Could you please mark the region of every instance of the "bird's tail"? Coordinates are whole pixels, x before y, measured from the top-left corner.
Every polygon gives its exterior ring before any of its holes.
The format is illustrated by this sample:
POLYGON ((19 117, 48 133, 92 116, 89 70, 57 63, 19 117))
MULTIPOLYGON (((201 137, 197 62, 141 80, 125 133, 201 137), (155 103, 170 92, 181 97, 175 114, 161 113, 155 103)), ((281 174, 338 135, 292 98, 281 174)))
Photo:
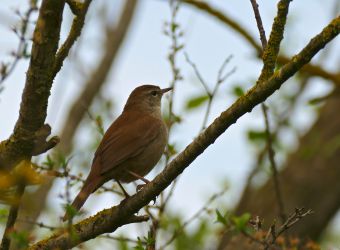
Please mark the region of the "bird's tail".
MULTIPOLYGON (((84 184, 84 185, 74 200, 71 205, 75 211, 79 211, 80 209, 86 201, 90 194, 96 191, 98 187, 97 182, 98 181, 94 181, 86 180, 86 181, 84 184)), ((67 211, 66 212, 62 220, 65 221, 69 218, 67 211)))

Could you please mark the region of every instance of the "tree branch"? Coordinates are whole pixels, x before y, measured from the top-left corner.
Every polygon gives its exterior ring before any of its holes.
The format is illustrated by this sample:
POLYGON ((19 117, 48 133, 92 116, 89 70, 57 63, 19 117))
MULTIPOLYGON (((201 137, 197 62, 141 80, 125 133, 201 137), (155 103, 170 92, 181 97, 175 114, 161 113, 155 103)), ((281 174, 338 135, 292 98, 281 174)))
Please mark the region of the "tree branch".
MULTIPOLYGON (((124 5, 121 15, 117 23, 107 24, 105 39, 105 51, 97 67, 91 74, 78 98, 75 101, 65 119, 66 122, 60 134, 60 142, 57 149, 61 151, 65 155, 69 154, 72 149, 72 141, 79 125, 95 97, 99 92, 101 88, 105 83, 106 78, 110 71, 121 46, 123 43, 130 26, 133 17, 137 7, 138 1, 134 0, 128 0, 124 5)), ((38 218, 46 203, 47 196, 53 184, 53 179, 52 179, 41 185, 34 193, 25 193, 24 200, 29 201, 38 197, 39 203, 33 204, 29 202, 24 202, 21 210, 19 214, 19 218, 26 218, 27 216, 34 221, 38 218)), ((18 228, 29 232, 33 229, 33 225, 24 221, 20 221, 17 225, 18 228)), ((100 188, 105 191, 114 191, 105 187, 104 187, 100 188)), ((68 4, 72 3, 75 1, 68 1, 68 4)))
MULTIPOLYGON (((59 137, 52 137, 49 141, 47 138, 51 132, 50 126, 44 123, 47 113, 48 100, 53 81, 56 73, 54 65, 56 61, 56 54, 60 37, 60 32, 65 1, 44 0, 41 5, 37 22, 35 27, 29 67, 27 73, 25 87, 22 96, 22 100, 20 108, 19 117, 16 123, 13 133, 8 140, 1 142, 0 147, 0 170, 10 171, 20 162, 25 159, 30 159, 33 155, 37 155, 45 152, 55 146, 59 141, 59 137)), ((17 194, 19 202, 11 207, 3 239, 2 249, 7 249, 10 245, 10 240, 8 237, 8 233, 13 227, 17 217, 21 198, 25 189, 25 183, 18 183, 17 194)))
POLYGON ((67 1, 71 9, 76 15, 73 20, 71 28, 69 33, 68 36, 63 44, 59 49, 55 57, 55 61, 53 71, 53 78, 54 78, 61 68, 65 59, 68 55, 71 48, 77 39, 81 34, 82 29, 84 25, 85 18, 88 10, 89 5, 91 4, 92 0, 87 0, 80 4, 81 7, 76 8, 77 4, 71 1, 67 1), (70 2, 74 3, 75 4, 70 4, 70 2))
MULTIPOLYGON (((231 28, 244 38, 251 46, 255 49, 258 56, 262 55, 262 50, 261 45, 257 43, 255 39, 251 36, 249 31, 248 31, 238 23, 236 22, 226 14, 208 4, 208 3, 202 1, 192 0, 181 0, 185 3, 206 13, 210 15, 231 28)), ((340 72, 333 73, 326 70, 321 66, 309 63, 304 66, 301 71, 309 74, 313 76, 317 76, 331 81, 338 86, 340 86, 340 72)), ((284 64, 290 61, 289 57, 283 56, 278 56, 277 61, 280 64, 284 64)))
POLYGON ((264 64, 262 69, 261 74, 257 82, 262 82, 266 80, 271 77, 274 72, 275 67, 277 58, 279 53, 280 45, 283 38, 284 29, 288 12, 289 6, 291 0, 280 0, 277 7, 278 11, 273 23, 271 33, 267 45, 264 49, 263 56, 263 62, 264 64))
POLYGON ((48 239, 38 242, 28 249, 53 249, 57 248, 66 249, 93 238, 101 234, 114 231, 119 227, 125 224, 131 216, 139 211, 142 207, 146 205, 158 195, 196 159, 209 146, 223 133, 242 116, 253 109, 257 105, 262 102, 280 88, 283 83, 297 72, 302 66, 310 61, 314 55, 318 53, 323 47, 339 34, 340 30, 340 17, 336 17, 328 26, 324 28, 322 32, 312 39, 302 51, 293 57, 291 61, 275 72, 271 78, 264 82, 259 82, 243 96, 238 99, 232 106, 225 111, 206 129, 173 160, 167 166, 153 181, 148 184, 138 193, 123 201, 117 206, 102 211, 96 214, 96 215, 74 225, 74 231, 77 236, 77 241, 72 241, 68 233, 57 233, 48 239))
MULTIPOLYGON (((261 82, 267 79, 273 75, 275 69, 277 57, 279 52, 281 42, 283 38, 284 28, 286 23, 286 19, 288 14, 289 6, 291 0, 283 0, 279 1, 277 9, 278 9, 278 13, 274 20, 269 40, 267 43, 267 41, 261 18, 256 0, 251 0, 251 1, 255 15, 255 17, 259 31, 263 49, 264 50, 263 59, 264 64, 259 78, 257 82, 261 82)), ((286 218, 285 213, 284 204, 282 194, 280 186, 280 181, 277 172, 277 165, 275 159, 275 153, 273 147, 273 142, 269 124, 267 106, 262 102, 261 107, 264 115, 267 146, 268 150, 268 154, 273 175, 274 188, 277 200, 279 212, 280 219, 284 222, 286 218)))
MULTIPOLYGON (((22 97, 19 116, 15 126, 14 131, 8 140, 1 142, 0 147, 0 169, 9 171, 18 163, 24 159, 30 159, 34 152, 35 146, 36 135, 38 134, 38 138, 39 143, 45 142, 46 136, 43 141, 41 135, 47 134, 38 132, 44 130, 44 121, 46 117, 48 99, 53 80, 50 73, 54 62, 54 56, 58 47, 61 23, 64 6, 64 1, 54 1, 46 0, 42 2, 38 18, 33 37, 33 43, 30 64, 27 73, 26 82, 22 97)), ((16 220, 20 203, 19 202, 11 207, 4 234, 1 246, 1 250, 7 250, 10 245, 10 239, 7 234, 12 230, 16 220)), ((25 189, 25 183, 19 183, 17 193, 19 201, 25 189)), ((36 152, 49 148, 54 143, 47 142, 48 146, 41 146, 36 152)))
MULTIPOLYGON (((15 204, 11 206, 7 220, 5 229, 1 243, 0 248, 0 250, 8 250, 10 246, 11 243, 10 234, 13 230, 18 214, 19 206, 20 205, 16 202, 15 204)), ((23 194, 25 190, 25 186, 22 182, 17 188, 15 196, 17 197, 21 197, 23 194)))
POLYGON ((33 44, 30 63, 27 75, 25 87, 20 108, 20 114, 15 126, 14 131, 10 138, 0 144, 0 169, 5 170, 10 170, 19 162, 25 158, 29 158, 32 154, 34 143, 34 134, 44 125, 44 121, 46 117, 46 109, 52 83, 51 71, 53 67, 55 54, 58 46, 61 22, 64 5, 64 1, 51 1, 45 0, 42 4, 39 15, 33 38, 33 44))

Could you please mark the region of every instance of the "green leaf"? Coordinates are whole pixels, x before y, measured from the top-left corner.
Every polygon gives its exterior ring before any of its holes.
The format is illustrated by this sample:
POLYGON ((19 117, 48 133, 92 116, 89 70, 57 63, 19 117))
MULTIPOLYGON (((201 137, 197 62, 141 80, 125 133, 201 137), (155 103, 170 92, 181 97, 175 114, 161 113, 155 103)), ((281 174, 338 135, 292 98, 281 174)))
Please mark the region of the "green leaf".
POLYGON ((249 140, 254 142, 255 141, 264 141, 266 140, 266 136, 267 136, 265 131, 263 130, 249 130, 247 134, 247 136, 249 140))
POLYGON ((105 132, 103 126, 103 120, 101 116, 97 116, 95 120, 98 132, 102 135, 104 135, 105 132))
POLYGON ((186 105, 186 109, 188 110, 192 109, 197 108, 203 104, 208 100, 209 100, 209 96, 207 95, 200 95, 202 96, 197 96, 192 98, 187 101, 186 105))
POLYGON ((27 248, 29 244, 29 236, 28 232, 24 231, 19 232, 15 231, 14 231, 9 234, 13 241, 15 241, 17 248, 15 249, 27 249, 27 248))
POLYGON ((150 231, 148 233, 148 237, 143 237, 145 242, 146 242, 147 247, 148 246, 151 246, 155 244, 155 240, 152 235, 150 231))
POLYGON ((178 152, 175 146, 175 144, 168 144, 168 146, 167 150, 168 156, 172 156, 177 154, 178 152))
POLYGON ((227 215, 225 215, 223 216, 217 208, 216 210, 216 222, 220 223, 226 226, 229 224, 228 221, 227 215))
POLYGON ((232 91, 232 92, 236 97, 240 97, 244 95, 245 93, 243 89, 240 85, 235 85, 232 91))
POLYGON ((52 170, 55 164, 55 163, 52 159, 50 155, 49 156, 48 154, 46 159, 42 164, 48 168, 48 169, 52 170))
POLYGON ((137 245, 132 249, 139 250, 145 250, 145 248, 144 248, 142 240, 141 241, 140 237, 137 237, 138 243, 137 241, 137 245))
POLYGON ((1 209, 0 210, 0 223, 5 222, 7 220, 8 214, 9 213, 8 209, 3 208, 1 209))
POLYGON ((78 214, 78 211, 70 204, 66 204, 65 206, 65 210, 68 218, 72 218, 78 214))
POLYGON ((249 221, 251 217, 252 216, 248 213, 245 213, 240 216, 234 216, 231 218, 236 230, 239 231, 245 231, 247 230, 247 226, 249 221))

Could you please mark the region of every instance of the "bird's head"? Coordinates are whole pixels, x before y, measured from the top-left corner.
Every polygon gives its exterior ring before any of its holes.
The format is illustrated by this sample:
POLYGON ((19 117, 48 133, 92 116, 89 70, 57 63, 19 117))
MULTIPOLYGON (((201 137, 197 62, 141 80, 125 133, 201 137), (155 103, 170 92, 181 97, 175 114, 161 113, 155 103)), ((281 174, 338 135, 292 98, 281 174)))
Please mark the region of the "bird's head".
POLYGON ((147 112, 156 115, 160 115, 161 109, 161 101, 163 94, 171 90, 172 90, 172 88, 168 88, 162 89, 158 86, 152 85, 143 85, 134 89, 131 93, 124 108, 124 111, 132 110, 135 111, 147 112))

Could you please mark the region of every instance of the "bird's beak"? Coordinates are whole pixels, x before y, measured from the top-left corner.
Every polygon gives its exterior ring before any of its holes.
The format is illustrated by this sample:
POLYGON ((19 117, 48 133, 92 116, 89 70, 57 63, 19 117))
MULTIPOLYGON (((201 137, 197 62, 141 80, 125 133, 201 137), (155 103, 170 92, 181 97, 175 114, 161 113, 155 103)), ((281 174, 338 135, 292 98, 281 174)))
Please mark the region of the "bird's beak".
POLYGON ((161 90, 162 95, 167 92, 172 90, 173 89, 171 86, 170 88, 166 88, 162 89, 161 90))

